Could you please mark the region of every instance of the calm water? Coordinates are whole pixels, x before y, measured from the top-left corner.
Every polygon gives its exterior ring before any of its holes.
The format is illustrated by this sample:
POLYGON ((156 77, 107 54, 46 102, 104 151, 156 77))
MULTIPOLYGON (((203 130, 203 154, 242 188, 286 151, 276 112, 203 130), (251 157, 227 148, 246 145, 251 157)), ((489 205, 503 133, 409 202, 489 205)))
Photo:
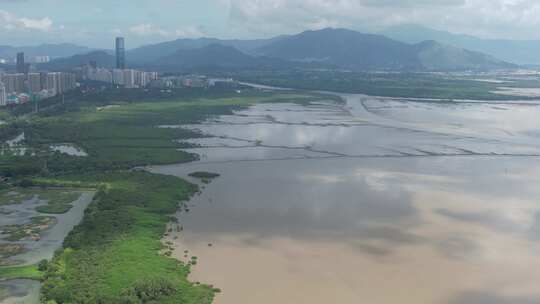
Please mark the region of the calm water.
POLYGON ((192 274, 192 280, 212 284, 224 290, 216 299, 217 304, 286 303, 368 303, 517 304, 540 303, 540 187, 540 108, 537 104, 485 103, 437 103, 404 101, 345 94, 346 105, 322 103, 305 106, 288 104, 255 106, 230 116, 217 117, 200 125, 187 126, 214 137, 194 140, 203 147, 190 150, 202 155, 201 162, 184 165, 157 167, 152 171, 186 177, 190 172, 204 170, 222 174, 190 202, 190 211, 179 215, 183 232, 169 236, 176 246, 175 256, 184 260, 184 249, 200 259, 192 274))

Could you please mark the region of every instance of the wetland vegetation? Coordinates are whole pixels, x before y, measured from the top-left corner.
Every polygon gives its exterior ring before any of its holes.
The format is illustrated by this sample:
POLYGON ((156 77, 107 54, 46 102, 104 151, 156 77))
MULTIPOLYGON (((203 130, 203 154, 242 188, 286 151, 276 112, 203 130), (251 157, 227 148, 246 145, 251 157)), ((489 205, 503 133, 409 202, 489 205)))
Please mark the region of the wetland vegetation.
POLYGON ((539 80, 513 80, 501 83, 478 80, 478 76, 469 76, 438 73, 387 73, 338 71, 302 70, 293 71, 288 70, 283 72, 271 71, 264 71, 240 72, 236 75, 245 81, 272 86, 309 90, 320 90, 346 93, 365 94, 375 96, 439 99, 451 100, 456 99, 496 100, 529 99, 524 97, 496 94, 500 87, 537 88, 540 84, 539 80))
MULTIPOLYGON (((0 126, 4 141, 21 131, 26 135, 23 144, 30 152, 23 155, 6 154, 0 155, 0 170, 11 186, 6 186, 2 191, 2 201, 7 204, 37 196, 50 202, 37 208, 38 212, 54 214, 68 211, 75 194, 65 189, 94 189, 98 192, 85 212, 82 222, 72 230, 51 261, 34 266, 0 268, 0 279, 21 278, 41 279, 43 283, 41 292, 43 301, 50 303, 147 303, 153 301, 161 303, 210 303, 217 290, 210 286, 188 282, 187 276, 193 263, 182 263, 162 253, 164 246, 160 241, 172 216, 184 201, 198 191, 198 187, 179 178, 130 169, 140 166, 179 163, 197 160, 196 155, 179 150, 187 145, 178 140, 203 136, 196 132, 179 128, 158 128, 159 124, 178 125, 198 122, 213 115, 231 114, 234 110, 257 103, 273 102, 304 103, 337 98, 319 94, 314 95, 295 92, 279 94, 255 91, 219 91, 181 90, 160 94, 137 91, 113 90, 92 95, 68 97, 69 102, 51 105, 38 114, 32 114, 23 108, 11 111, 8 124, 0 126), (70 156, 51 151, 49 147, 56 143, 69 143, 81 148, 89 155, 85 157, 70 156)), ((9 238, 13 240, 29 237, 50 217, 35 217, 29 224, 7 226, 9 238)), ((204 173, 195 177, 207 180, 218 177, 214 174, 204 173)))

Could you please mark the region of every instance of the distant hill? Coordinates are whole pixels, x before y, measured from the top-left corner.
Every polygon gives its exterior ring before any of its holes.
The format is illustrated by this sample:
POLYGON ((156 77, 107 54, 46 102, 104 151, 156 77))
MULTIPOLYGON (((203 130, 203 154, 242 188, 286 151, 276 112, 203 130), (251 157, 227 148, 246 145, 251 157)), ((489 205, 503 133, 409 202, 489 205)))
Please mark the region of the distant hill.
MULTIPOLYGON (((334 68, 357 71, 375 70, 429 71, 482 70, 514 68, 518 66, 483 53, 430 40, 424 40, 414 44, 397 41, 381 35, 366 34, 351 30, 326 28, 321 30, 308 31, 295 35, 275 37, 271 39, 251 40, 222 40, 209 38, 193 39, 182 39, 141 47, 127 52, 128 66, 136 68, 146 68, 172 72, 187 69, 243 69, 334 68)), ((108 51, 94 51, 89 53, 73 55, 69 57, 56 59, 49 63, 39 65, 40 69, 55 70, 66 70, 95 61, 102 67, 115 67, 115 57, 108 51)))
POLYGON ((161 58, 151 65, 163 70, 193 69, 196 68, 230 69, 253 68, 283 68, 290 65, 282 60, 262 57, 257 57, 246 54, 231 46, 227 46, 219 44, 210 44, 210 45, 194 49, 181 49, 170 55, 161 58))
POLYGON ((342 29, 325 29, 316 31, 307 31, 300 34, 285 38, 257 49, 258 53, 270 57, 302 62, 317 62, 353 70, 434 70, 493 69, 515 67, 508 63, 483 54, 441 44, 434 41, 428 41, 417 44, 410 44, 393 40, 381 35, 365 34, 350 30, 342 29))
POLYGON ((449 71, 454 70, 485 70, 507 68, 516 68, 517 66, 513 64, 499 60, 489 55, 439 43, 435 41, 425 41, 414 45, 416 52, 421 64, 425 70, 449 71))
POLYGON ((21 47, 5 46, 0 46, 0 58, 15 58, 18 52, 24 52, 27 57, 38 56, 49 56, 53 58, 69 57, 78 54, 82 54, 87 53, 93 51, 93 49, 83 46, 72 44, 44 44, 36 46, 25 46, 21 47))
POLYGON ((94 51, 89 53, 80 55, 75 55, 70 57, 55 59, 48 63, 40 64, 38 67, 43 70, 56 71, 70 70, 76 67, 82 66, 88 64, 92 61, 96 61, 98 66, 111 68, 115 66, 116 62, 115 56, 111 55, 105 51, 94 51))
POLYGON ((149 45, 144 46, 128 51, 127 56, 130 62, 141 64, 154 62, 159 59, 173 54, 177 51, 182 50, 188 50, 197 49, 216 44, 233 47, 245 53, 251 54, 256 49, 280 39, 282 39, 282 36, 270 39, 246 40, 223 40, 212 38, 186 39, 179 39, 172 41, 149 45))
POLYGON ((415 25, 402 25, 389 28, 379 33, 402 42, 414 44, 427 40, 434 40, 446 44, 483 53, 488 54, 502 60, 519 64, 531 64, 540 65, 540 40, 516 40, 494 39, 483 39, 468 35, 457 34, 436 30, 421 26, 415 25))
POLYGON ((404 43, 392 40, 383 36, 368 34, 364 34, 354 31, 343 29, 324 29, 316 31, 307 31, 300 34, 288 37, 262 47, 257 50, 259 54, 288 60, 306 62, 317 62, 357 70, 382 69, 405 69, 418 67, 419 63, 413 49, 404 43))

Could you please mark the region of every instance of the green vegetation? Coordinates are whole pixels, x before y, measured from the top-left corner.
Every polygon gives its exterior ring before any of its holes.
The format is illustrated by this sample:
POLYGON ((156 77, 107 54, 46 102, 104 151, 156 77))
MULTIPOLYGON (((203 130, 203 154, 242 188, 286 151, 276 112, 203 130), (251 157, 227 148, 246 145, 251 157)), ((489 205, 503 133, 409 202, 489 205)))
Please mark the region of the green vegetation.
POLYGON ((25 200, 31 199, 33 197, 29 197, 21 195, 21 194, 10 189, 5 189, 1 191, 0 192, 0 206, 19 204, 23 202, 25 200))
POLYGON ((39 240, 41 237, 41 233, 51 227, 56 223, 56 219, 54 217, 44 216, 37 216, 31 218, 29 223, 0 226, 0 232, 6 236, 4 239, 11 242, 18 241, 25 239, 39 240))
POLYGON ((5 279, 29 279, 38 280, 42 279, 43 273, 39 271, 37 265, 30 265, 32 266, 9 267, 0 267, 0 278, 5 279))
MULTIPOLYGON (((196 155, 178 150, 187 146, 176 139, 200 137, 201 135, 182 128, 156 128, 160 125, 177 125, 197 122, 214 115, 231 114, 233 110, 256 103, 271 102, 295 102, 302 103, 325 99, 338 99, 323 95, 313 95, 297 93, 278 94, 250 91, 240 93, 208 92, 208 97, 202 97, 202 93, 194 91, 198 93, 185 93, 188 97, 177 97, 175 93, 154 96, 155 101, 142 101, 131 95, 123 97, 111 93, 107 94, 103 93, 84 97, 77 103, 64 105, 65 109, 60 114, 55 107, 53 112, 44 111, 40 116, 27 121, 18 128, 25 132, 27 145, 36 155, 14 156, 0 156, 0 172, 5 172, 6 176, 61 174, 80 172, 129 169, 140 166, 189 162, 197 159, 196 155), (58 142, 74 144, 88 153, 88 157, 69 156, 50 152, 49 146, 58 142), (108 103, 120 106, 104 108, 108 103)), ((141 92, 141 96, 146 96, 146 92, 141 92)))
POLYGON ((210 287, 201 285, 197 286, 187 281, 189 266, 159 253, 163 246, 160 241, 172 214, 177 210, 179 201, 186 200, 197 191, 197 187, 178 178, 134 171, 136 172, 118 172, 88 176, 68 176, 63 178, 70 180, 79 180, 83 182, 94 182, 99 181, 103 184, 94 201, 88 208, 82 223, 71 232, 65 241, 65 249, 56 255, 48 267, 42 292, 45 299, 54 300, 59 303, 124 303, 145 284, 154 285, 161 282, 167 291, 160 295, 160 303, 210 303, 214 294, 210 287))
POLYGON ((195 178, 200 179, 202 183, 207 184, 208 184, 214 179, 219 177, 220 175, 221 174, 206 172, 192 172, 194 173, 190 173, 189 176, 195 178))
POLYGON ((216 178, 220 176, 220 174, 207 172, 194 172, 189 174, 189 176, 196 178, 203 179, 212 179, 216 178))
MULTIPOLYGON (((76 192, 65 189, 30 188, 19 187, 15 188, 8 188, 0 191, 0 206, 7 205, 18 204, 36 197, 40 200, 47 200, 47 205, 37 207, 36 210, 41 213, 54 214, 60 214, 68 212, 72 207, 71 203, 77 199, 81 194, 80 192, 76 192)), ((28 183, 30 181, 24 180, 20 184, 28 183)))
MULTIPOLYGON (((300 70, 296 71, 268 72, 263 71, 251 72, 240 72, 237 76, 245 81, 274 86, 299 89, 332 91, 346 93, 356 93, 377 96, 415 98, 432 98, 449 100, 456 99, 501 100, 518 99, 522 100, 527 98, 519 97, 505 96, 493 93, 501 86, 508 86, 494 83, 475 81, 461 77, 442 74, 429 73, 370 73, 335 71, 315 71, 300 70)), ((529 83, 521 82, 510 86, 521 85, 533 86, 539 82, 529 83)))
MULTIPOLYGON (((132 169, 139 166, 178 163, 193 161, 198 156, 178 150, 187 146, 178 140, 203 136, 183 128, 159 128, 160 125, 179 125, 198 122, 215 115, 232 114, 232 111, 255 103, 272 102, 291 102, 304 103, 338 98, 320 94, 313 95, 296 92, 278 94, 248 90, 240 93, 233 91, 189 90, 157 91, 135 90, 109 90, 97 93, 67 96, 65 105, 49 99, 43 103, 39 115, 30 115, 31 109, 26 106, 12 110, 8 130, 17 125, 13 132, 25 132, 25 145, 31 153, 24 155, 0 154, 0 171, 12 184, 26 187, 8 187, 1 191, 20 193, 20 199, 33 195, 51 199, 50 203, 37 210, 53 213, 65 211, 73 197, 70 190, 62 189, 51 192, 51 187, 82 189, 93 188, 98 192, 86 211, 82 221, 65 239, 63 249, 59 250, 51 261, 38 264, 43 273, 42 299, 51 303, 171 303, 198 304, 211 303, 217 289, 205 285, 189 283, 187 276, 196 259, 185 264, 167 256, 170 251, 160 241, 173 214, 181 207, 180 203, 198 191, 198 187, 176 177, 159 175, 132 169), (54 143, 71 143, 87 151, 88 157, 75 157, 53 152, 48 148, 54 143)), ((22 225, 9 226, 11 240, 29 236, 27 232, 34 233, 33 227, 22 225)), ((9 278, 8 273, 16 269, 1 268, 0 278, 9 278)), ((43 223, 34 218, 34 224, 43 223)), ((201 175, 206 181, 210 177, 201 175)))
POLYGON ((61 190, 49 190, 39 195, 39 198, 43 200, 47 200, 47 205, 37 207, 36 211, 47 214, 62 214, 67 212, 73 207, 72 204, 75 201, 81 196, 81 192, 76 192, 61 190))

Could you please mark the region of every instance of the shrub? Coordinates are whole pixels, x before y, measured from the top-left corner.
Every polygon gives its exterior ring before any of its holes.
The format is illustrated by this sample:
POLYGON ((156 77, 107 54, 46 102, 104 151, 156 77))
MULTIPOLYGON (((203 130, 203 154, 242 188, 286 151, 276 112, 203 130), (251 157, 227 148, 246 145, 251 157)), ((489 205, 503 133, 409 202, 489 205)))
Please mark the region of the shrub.
POLYGON ((45 259, 41 260, 38 264, 38 270, 42 272, 43 272, 47 271, 48 267, 48 261, 45 259))
POLYGON ((159 300, 160 298, 172 295, 178 291, 178 289, 175 283, 169 280, 162 278, 152 278, 148 279, 145 279, 137 282, 131 287, 127 289, 122 293, 122 297, 123 303, 140 303, 144 304, 159 300), (137 300, 140 302, 132 302, 137 300))

